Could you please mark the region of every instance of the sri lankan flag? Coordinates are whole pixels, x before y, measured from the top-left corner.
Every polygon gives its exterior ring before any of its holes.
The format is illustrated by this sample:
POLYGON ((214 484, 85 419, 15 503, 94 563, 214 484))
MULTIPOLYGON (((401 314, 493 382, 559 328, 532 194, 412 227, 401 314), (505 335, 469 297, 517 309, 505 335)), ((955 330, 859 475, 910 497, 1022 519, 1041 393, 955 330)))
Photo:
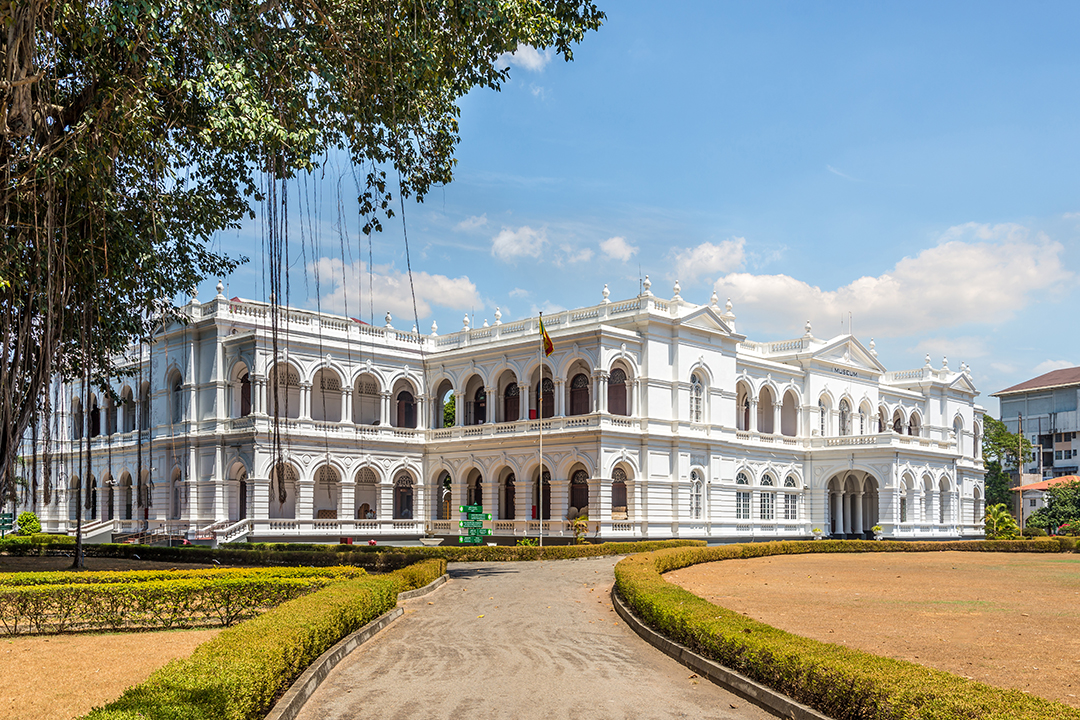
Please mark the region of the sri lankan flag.
POLYGON ((554 350, 553 344, 543 324, 542 313, 540 316, 540 330, 542 337, 543 353, 544 351, 545 356, 550 356, 554 350))

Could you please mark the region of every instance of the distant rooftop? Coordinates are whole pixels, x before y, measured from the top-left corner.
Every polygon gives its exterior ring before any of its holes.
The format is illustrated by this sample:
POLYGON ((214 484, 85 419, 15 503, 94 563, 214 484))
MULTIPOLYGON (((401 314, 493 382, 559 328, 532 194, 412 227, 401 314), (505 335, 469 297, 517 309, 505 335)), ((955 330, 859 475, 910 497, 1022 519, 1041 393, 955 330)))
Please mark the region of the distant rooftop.
POLYGON ((991 395, 995 397, 1043 389, 1062 387, 1073 385, 1080 385, 1080 367, 1055 370, 1035 378, 997 392, 991 395))
POLYGON ((1039 490, 1040 491, 1045 491, 1052 487, 1060 484, 1072 482, 1080 480, 1080 476, 1071 475, 1045 479, 1041 481, 1012 488, 1011 489, 1018 492, 1039 490))

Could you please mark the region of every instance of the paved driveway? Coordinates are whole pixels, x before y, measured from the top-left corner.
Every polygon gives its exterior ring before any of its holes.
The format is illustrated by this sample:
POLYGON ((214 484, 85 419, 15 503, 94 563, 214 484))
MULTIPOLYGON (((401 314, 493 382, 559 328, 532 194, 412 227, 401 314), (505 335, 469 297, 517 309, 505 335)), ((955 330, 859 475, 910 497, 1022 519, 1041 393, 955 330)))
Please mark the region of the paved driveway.
POLYGON ((614 613, 610 600, 615 557, 551 562, 489 563, 454 563, 450 569, 451 580, 432 594, 403 603, 405 615, 338 665, 302 709, 299 720, 373 719, 394 720, 521 718, 556 718, 563 720, 622 718, 772 718, 768 712, 710 683, 641 640, 614 613))

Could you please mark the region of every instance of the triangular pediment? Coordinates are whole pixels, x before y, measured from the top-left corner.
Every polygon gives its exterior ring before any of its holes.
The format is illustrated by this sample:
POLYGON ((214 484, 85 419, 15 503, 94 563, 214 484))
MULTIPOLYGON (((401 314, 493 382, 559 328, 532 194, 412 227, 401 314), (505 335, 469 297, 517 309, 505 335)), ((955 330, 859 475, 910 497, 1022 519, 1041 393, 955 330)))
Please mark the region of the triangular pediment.
POLYGON ((813 357, 815 361, 838 365, 870 373, 885 373, 886 369, 869 350, 854 337, 850 335, 842 335, 827 342, 813 351, 813 357))
POLYGON ((978 393, 977 389, 972 382, 970 377, 965 373, 962 372, 957 374, 956 378, 949 383, 949 387, 958 391, 975 395, 979 394, 978 393))
POLYGON ((683 325, 720 333, 726 335, 731 335, 735 334, 727 323, 720 314, 717 309, 711 306, 704 306, 679 319, 677 323, 683 325))

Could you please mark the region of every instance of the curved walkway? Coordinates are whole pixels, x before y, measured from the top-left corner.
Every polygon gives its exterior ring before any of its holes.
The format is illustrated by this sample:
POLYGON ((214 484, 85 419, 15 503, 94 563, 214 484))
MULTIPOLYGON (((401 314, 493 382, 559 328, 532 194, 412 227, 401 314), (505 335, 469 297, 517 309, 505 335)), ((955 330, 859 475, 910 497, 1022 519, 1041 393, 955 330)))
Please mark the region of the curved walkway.
POLYGON ((454 563, 449 570, 451 580, 433 593, 402 603, 406 615, 341 661, 302 708, 297 720, 378 719, 391 720, 497 718, 551 718, 581 720, 617 718, 704 718, 756 720, 775 717, 764 710, 710 683, 641 640, 614 613, 610 599, 616 557, 550 562, 492 563, 454 563))

